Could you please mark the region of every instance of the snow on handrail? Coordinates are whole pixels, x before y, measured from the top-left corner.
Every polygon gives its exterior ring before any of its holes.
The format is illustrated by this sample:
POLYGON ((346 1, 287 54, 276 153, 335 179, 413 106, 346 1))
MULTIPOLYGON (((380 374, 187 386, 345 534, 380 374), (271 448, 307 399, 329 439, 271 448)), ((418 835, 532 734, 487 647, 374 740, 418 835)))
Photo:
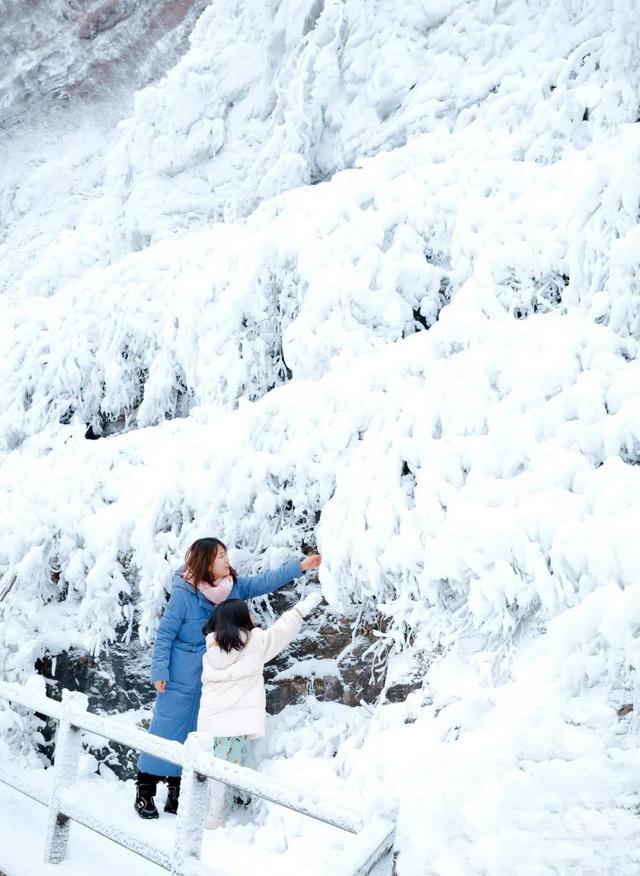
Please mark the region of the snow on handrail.
POLYGON ((188 765, 200 775, 232 785, 250 794, 278 804, 351 833, 358 833, 362 827, 362 820, 356 813, 328 801, 324 802, 319 797, 242 766, 229 763, 204 750, 211 738, 204 734, 191 734, 193 742, 187 764, 184 745, 120 723, 111 717, 95 715, 71 702, 62 703, 13 683, 0 681, 0 697, 58 720, 70 722, 75 727, 132 748, 154 755, 183 767, 188 765))
POLYGON ((171 870, 171 855, 144 842, 138 838, 124 832, 110 824, 106 824, 102 818, 98 818, 89 814, 76 804, 62 796, 60 811, 62 815, 73 820, 87 828, 167 870, 171 870))
MULTIPOLYGON (((306 790, 300 790, 246 767, 229 763, 215 757, 207 751, 202 750, 193 752, 192 761, 194 769, 202 775, 242 789, 252 795, 260 797, 352 833, 357 833, 362 829, 363 823, 360 816, 341 806, 311 794, 306 790)), ((207 744, 211 739, 204 734, 194 734, 197 740, 201 737, 201 745, 207 744)))
POLYGON ((27 796, 41 804, 47 806, 49 802, 48 795, 40 788, 24 780, 23 775, 13 772, 3 771, 1 774, 1 780, 3 783, 27 796))
POLYGON ((0 681, 0 697, 60 721, 70 721, 83 730, 140 751, 144 751, 183 767, 183 745, 174 741, 162 739, 137 728, 120 723, 114 718, 92 714, 72 703, 62 703, 42 694, 26 689, 19 684, 0 681))

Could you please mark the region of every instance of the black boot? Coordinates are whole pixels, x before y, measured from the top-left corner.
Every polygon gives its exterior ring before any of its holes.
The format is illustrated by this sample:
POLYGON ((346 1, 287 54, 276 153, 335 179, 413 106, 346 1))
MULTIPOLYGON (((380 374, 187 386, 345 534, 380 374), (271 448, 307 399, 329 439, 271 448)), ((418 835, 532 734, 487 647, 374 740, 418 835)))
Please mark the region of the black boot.
POLYGON ((236 807, 240 807, 241 806, 245 808, 249 806, 252 801, 251 797, 248 793, 234 788, 233 802, 236 807))
POLYGON ((168 793, 164 807, 164 811, 171 814, 177 814, 179 799, 181 780, 181 776, 176 777, 167 777, 168 793))
POLYGON ((157 788, 157 781, 158 777, 147 773, 138 773, 136 780, 136 793, 135 808, 141 818, 146 819, 154 819, 159 817, 158 811, 155 805, 154 798, 157 788))

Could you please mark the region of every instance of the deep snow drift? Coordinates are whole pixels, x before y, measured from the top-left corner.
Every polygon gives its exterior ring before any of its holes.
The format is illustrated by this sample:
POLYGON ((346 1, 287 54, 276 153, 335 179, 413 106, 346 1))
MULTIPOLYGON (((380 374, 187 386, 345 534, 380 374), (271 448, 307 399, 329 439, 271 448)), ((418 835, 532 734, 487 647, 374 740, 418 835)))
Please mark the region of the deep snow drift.
MULTIPOLYGON (((1 468, 4 522, 0 536, 0 664, 5 678, 25 678, 39 655, 77 645, 97 652, 135 616, 143 641, 151 643, 170 570, 194 536, 220 532, 243 571, 276 564, 315 534, 325 560, 320 581, 332 608, 387 621, 378 645, 392 681, 422 676, 424 685, 402 704, 378 706, 365 731, 347 733, 333 751, 313 750, 324 779, 327 767, 373 805, 381 790, 400 803, 397 873, 407 874, 632 874, 638 869, 640 759, 633 712, 619 720, 617 708, 636 701, 640 594, 640 453, 639 124, 640 7, 634 2, 328 2, 213 3, 198 21, 187 53, 165 78, 136 95, 130 116, 105 132, 87 118, 83 130, 65 131, 59 154, 11 140, 2 191, 1 468), (115 422, 125 433, 87 442, 84 430, 111 431, 115 422)), ((297 705, 271 721, 262 766, 304 747, 314 721, 297 705)), ((4 712, 5 735, 16 745, 16 729, 4 712)), ((280 842, 282 870, 296 865, 280 842)))

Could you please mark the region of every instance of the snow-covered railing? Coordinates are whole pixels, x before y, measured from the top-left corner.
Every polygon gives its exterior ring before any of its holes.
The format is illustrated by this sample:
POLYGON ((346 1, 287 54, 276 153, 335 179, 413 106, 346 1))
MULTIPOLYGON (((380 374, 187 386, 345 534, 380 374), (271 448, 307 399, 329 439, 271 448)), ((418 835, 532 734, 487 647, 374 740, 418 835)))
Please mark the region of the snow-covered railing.
POLYGON ((39 691, 8 682, 0 682, 0 697, 31 710, 48 716, 59 722, 55 745, 54 776, 50 797, 29 786, 20 775, 0 770, 0 780, 50 808, 44 859, 50 863, 60 863, 66 858, 70 821, 75 821, 179 876, 194 872, 194 864, 200 859, 204 822, 208 801, 207 779, 222 781, 252 795, 278 804, 361 837, 364 842, 359 858, 351 862, 344 876, 364 876, 394 846, 395 820, 383 818, 370 820, 366 825, 357 813, 261 774, 254 770, 218 759, 211 752, 211 739, 205 734, 191 733, 184 744, 163 739, 142 730, 123 725, 113 718, 96 715, 87 711, 88 700, 85 694, 63 690, 61 701, 53 700, 39 691), (171 855, 146 843, 114 826, 106 825, 64 795, 76 781, 82 745, 82 730, 139 751, 148 753, 182 766, 181 798, 176 821, 174 849, 171 855))

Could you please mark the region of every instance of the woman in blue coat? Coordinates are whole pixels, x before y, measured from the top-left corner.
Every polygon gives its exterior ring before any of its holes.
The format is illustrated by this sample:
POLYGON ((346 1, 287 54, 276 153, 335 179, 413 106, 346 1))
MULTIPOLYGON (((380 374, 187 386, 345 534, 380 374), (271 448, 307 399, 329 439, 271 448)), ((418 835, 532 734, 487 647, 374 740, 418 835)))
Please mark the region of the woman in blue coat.
MULTIPOLYGON (((149 732, 167 739, 184 742, 188 734, 196 729, 201 689, 202 657, 206 649, 203 628, 218 604, 228 598, 245 600, 272 592, 309 570, 318 568, 322 557, 314 555, 290 562, 278 569, 255 576, 239 576, 230 565, 225 545, 218 538, 204 538, 196 541, 187 552, 184 565, 174 573, 172 592, 157 630, 151 669, 151 680, 158 693, 149 732)), ((138 762, 136 809, 141 818, 158 818, 158 812, 154 800, 158 779, 167 780, 168 794, 164 811, 175 813, 178 807, 181 767, 149 754, 141 753, 138 762)))

